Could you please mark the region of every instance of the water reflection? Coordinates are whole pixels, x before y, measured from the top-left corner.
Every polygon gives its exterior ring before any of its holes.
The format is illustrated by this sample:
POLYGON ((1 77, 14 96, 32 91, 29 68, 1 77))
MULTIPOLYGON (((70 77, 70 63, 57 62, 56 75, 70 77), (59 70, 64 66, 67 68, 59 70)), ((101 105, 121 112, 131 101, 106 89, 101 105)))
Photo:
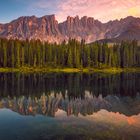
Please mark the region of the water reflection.
POLYGON ((140 89, 139 85, 140 81, 140 74, 132 73, 123 73, 114 75, 94 74, 45 74, 47 75, 39 74, 12 74, 8 73, 6 74, 0 74, 0 139, 5 140, 15 140, 15 139, 22 140, 61 140, 87 140, 91 139, 100 140, 108 139, 115 140, 139 140, 140 134, 139 135, 140 125, 140 89))
POLYGON ((103 98, 101 94, 98 97, 91 95, 87 90, 84 98, 71 98, 70 101, 67 95, 67 93, 63 98, 63 94, 56 94, 52 93, 49 95, 42 94, 40 98, 34 97, 30 97, 32 96, 26 97, 25 96, 10 98, 12 97, 2 98, 0 101, 0 108, 7 108, 19 113, 23 115, 34 115, 41 114, 43 115, 55 117, 55 113, 60 109, 66 112, 68 116, 73 115, 77 116, 80 114, 84 116, 94 114, 92 113, 97 112, 102 109, 106 109, 106 110, 115 112, 119 112, 128 116, 140 113, 140 95, 138 94, 135 98, 127 97, 118 97, 113 95, 109 95, 103 98))
POLYGON ((24 95, 27 96, 29 95, 38 97, 44 93, 51 94, 52 92, 57 93, 61 93, 64 97, 66 92, 66 90, 69 97, 69 98, 78 97, 84 97, 85 93, 85 91, 89 91, 92 95, 99 96, 101 93, 103 97, 114 94, 114 95, 129 96, 135 96, 140 90, 139 86, 140 80, 140 74, 138 73, 125 73, 110 75, 112 74, 98 74, 100 73, 94 74, 14 74, 10 73, 4 74, 0 73, 0 96, 3 97, 11 96, 11 97, 24 95))

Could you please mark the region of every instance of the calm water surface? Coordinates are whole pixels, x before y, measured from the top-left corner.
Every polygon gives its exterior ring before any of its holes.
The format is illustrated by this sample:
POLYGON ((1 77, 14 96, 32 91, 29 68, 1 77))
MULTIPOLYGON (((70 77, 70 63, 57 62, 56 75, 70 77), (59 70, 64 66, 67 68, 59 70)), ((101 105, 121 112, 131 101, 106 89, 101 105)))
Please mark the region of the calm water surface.
POLYGON ((0 76, 0 140, 71 140, 134 140, 140 140, 140 73, 125 73, 110 75, 95 73, 97 74, 15 74, 9 73, 5 74, 1 73, 0 76))

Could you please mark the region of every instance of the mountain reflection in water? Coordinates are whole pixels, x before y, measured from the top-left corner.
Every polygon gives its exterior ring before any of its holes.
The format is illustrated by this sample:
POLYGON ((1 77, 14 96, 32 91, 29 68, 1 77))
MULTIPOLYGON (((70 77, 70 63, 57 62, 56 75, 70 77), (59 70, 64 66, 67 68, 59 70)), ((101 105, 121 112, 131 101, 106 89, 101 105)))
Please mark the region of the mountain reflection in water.
POLYGON ((84 116, 94 114, 92 113, 97 112, 102 109, 105 109, 109 111, 115 112, 119 112, 128 116, 140 113, 140 95, 138 94, 135 98, 127 97, 118 97, 113 95, 109 95, 103 98, 101 94, 97 97, 92 95, 88 92, 86 90, 85 97, 83 98, 73 98, 69 99, 67 95, 67 93, 63 98, 63 94, 56 94, 52 93, 48 96, 44 94, 39 98, 37 97, 33 97, 29 96, 28 98, 24 96, 11 98, 9 97, 0 99, 0 108, 7 108, 19 113, 23 115, 34 115, 41 114, 43 115, 55 117, 55 113, 60 109, 66 112, 67 112, 67 116, 72 115, 78 116, 78 114, 82 114, 84 116))
POLYGON ((20 140, 83 140, 120 140, 139 140, 140 136, 139 129, 140 131, 140 85, 139 87, 140 79, 140 74, 138 73, 105 74, 94 73, 94 74, 27 74, 17 74, 9 73, 5 74, 1 73, 0 78, 0 140, 20 140))

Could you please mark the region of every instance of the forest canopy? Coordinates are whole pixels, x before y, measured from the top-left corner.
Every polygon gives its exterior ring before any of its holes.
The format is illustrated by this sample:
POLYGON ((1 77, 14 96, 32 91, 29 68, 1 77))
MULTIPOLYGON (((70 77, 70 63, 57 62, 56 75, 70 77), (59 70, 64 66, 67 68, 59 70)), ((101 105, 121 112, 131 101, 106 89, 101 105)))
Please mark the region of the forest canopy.
POLYGON ((44 43, 39 40, 28 40, 24 41, 16 40, 10 40, 0 38, 0 67, 3 68, 17 68, 26 66, 29 67, 54 67, 58 67, 62 68, 66 67, 71 68, 84 68, 88 67, 97 68, 107 68, 111 67, 122 68, 127 68, 136 67, 140 66, 140 45, 139 47, 137 41, 122 41, 122 42, 118 44, 114 44, 111 46, 107 44, 109 43, 101 43, 97 42, 90 44, 85 44, 83 39, 80 43, 74 39, 70 39, 67 44, 65 41, 61 44, 49 44, 48 42, 44 42, 44 43))

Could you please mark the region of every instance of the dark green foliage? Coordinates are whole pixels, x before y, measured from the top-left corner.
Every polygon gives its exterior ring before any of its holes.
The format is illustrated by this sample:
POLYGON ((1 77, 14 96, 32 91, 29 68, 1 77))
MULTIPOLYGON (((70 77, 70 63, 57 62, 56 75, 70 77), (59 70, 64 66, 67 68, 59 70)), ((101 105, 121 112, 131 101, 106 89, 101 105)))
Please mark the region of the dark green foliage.
POLYGON ((68 43, 64 41, 61 45, 55 44, 43 43, 38 40, 33 40, 29 41, 29 40, 24 41, 14 40, 0 39, 0 67, 6 67, 17 68, 26 66, 29 67, 59 67, 64 68, 62 67, 81 68, 85 67, 92 68, 106 68, 111 67, 126 68, 131 67, 140 66, 140 47, 138 46, 136 41, 124 41, 123 40, 121 44, 114 44, 114 46, 109 46, 108 44, 104 43, 95 43, 88 45, 86 45, 84 40, 81 41, 81 43, 77 41, 74 39, 70 39, 68 43))

